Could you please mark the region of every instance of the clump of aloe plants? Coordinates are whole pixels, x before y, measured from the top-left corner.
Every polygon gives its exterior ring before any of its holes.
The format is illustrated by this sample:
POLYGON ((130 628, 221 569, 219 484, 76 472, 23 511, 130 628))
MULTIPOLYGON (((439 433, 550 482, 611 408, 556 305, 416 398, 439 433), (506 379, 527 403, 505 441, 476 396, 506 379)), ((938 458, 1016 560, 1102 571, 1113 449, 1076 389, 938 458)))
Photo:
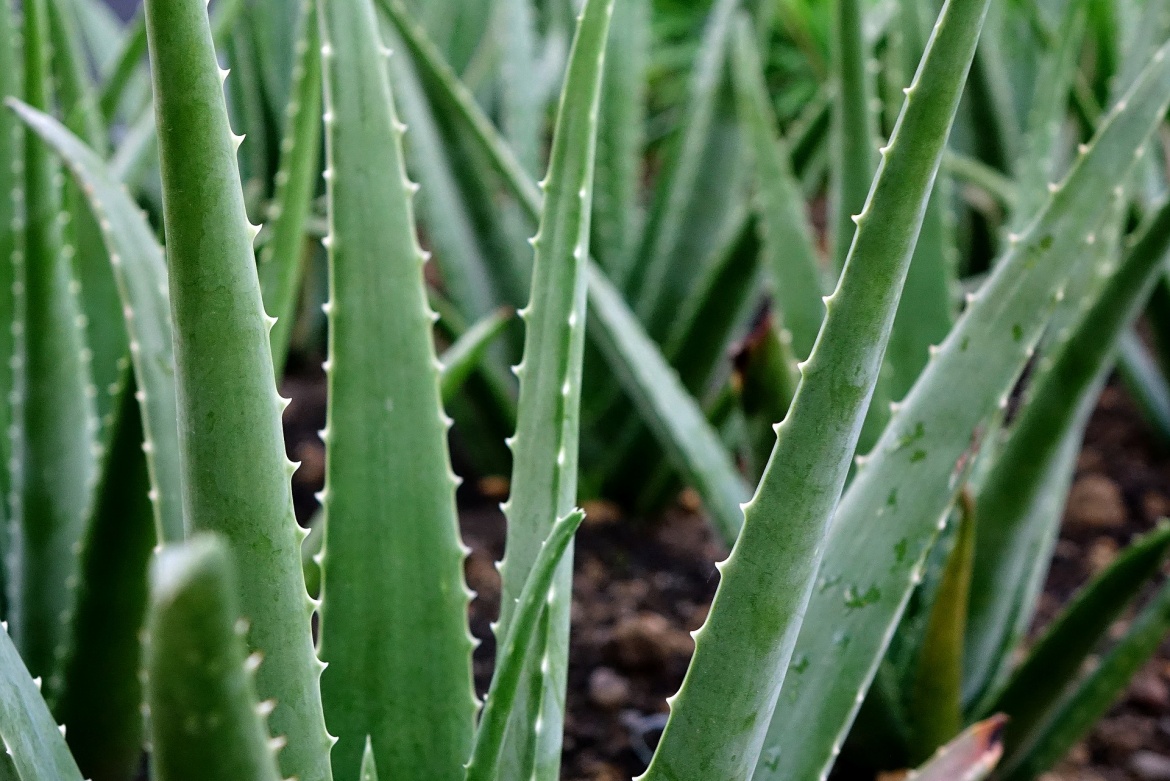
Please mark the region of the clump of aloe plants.
POLYGON ((307 0, 150 0, 125 28, 92 0, 0 0, 0 237, 0 377, 5 528, 0 666, 0 779, 122 781, 136 777, 145 752, 151 779, 552 781, 560 776, 574 541, 584 500, 605 495, 646 516, 691 485, 731 553, 645 780, 807 781, 914 766, 918 780, 1036 779, 1088 730, 1170 629, 1170 588, 1163 586, 1087 673, 1110 628, 1160 571, 1170 540, 1163 526, 1132 543, 1022 654, 1088 415, 1116 360, 1156 418, 1163 381, 1132 327, 1145 308, 1158 337, 1170 230, 1164 152, 1153 142, 1170 105, 1170 4, 900 0, 894 3, 715 0, 694 44, 692 14, 646 0, 307 0), (452 447, 481 475, 508 475, 507 534, 494 674, 482 702, 475 695, 452 447), (311 547, 294 516, 278 382, 289 359, 326 355, 325 483, 311 547), (809 220, 809 201, 828 206, 824 225, 809 220))

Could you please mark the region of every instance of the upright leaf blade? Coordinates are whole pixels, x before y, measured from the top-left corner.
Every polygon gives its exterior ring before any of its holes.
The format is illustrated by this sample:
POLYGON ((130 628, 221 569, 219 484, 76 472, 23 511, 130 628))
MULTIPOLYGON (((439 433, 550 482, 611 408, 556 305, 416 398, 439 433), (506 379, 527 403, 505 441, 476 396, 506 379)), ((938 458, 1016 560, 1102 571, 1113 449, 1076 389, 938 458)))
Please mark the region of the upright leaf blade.
POLYGON ((260 714, 271 710, 266 704, 262 710, 256 698, 253 676, 259 657, 247 659, 239 629, 239 614, 230 561, 226 547, 213 537, 201 536, 184 545, 164 549, 154 563, 146 651, 147 692, 152 748, 152 777, 161 781, 192 781, 203 778, 239 779, 243 781, 279 781, 274 753, 260 714))
MULTIPOLYGON (((811 356, 802 366, 802 380, 785 421, 777 426, 777 442, 756 493, 744 509, 745 522, 730 557, 720 565, 721 579, 707 622, 695 635, 696 649, 684 683, 671 706, 671 716, 645 778, 654 781, 694 775, 716 778, 747 778, 755 768, 768 730, 766 719, 775 707, 813 587, 816 570, 873 392, 922 219, 988 5, 988 0, 951 0, 944 6, 935 34, 914 81, 866 205, 857 222, 857 234, 836 291, 826 301, 827 316, 811 356)), ((867 592, 853 595, 858 603, 873 599, 867 592)))
POLYGON ((329 780, 328 753, 331 741, 324 728, 319 686, 320 664, 314 653, 310 628, 312 606, 306 593, 300 558, 301 533, 294 520, 289 479, 294 468, 285 455, 280 416, 285 404, 275 391, 269 335, 270 321, 264 316, 252 242, 258 230, 248 224, 223 91, 205 4, 200 0, 147 0, 146 11, 159 140, 171 307, 174 329, 183 501, 187 522, 193 530, 218 532, 226 538, 239 577, 241 607, 250 624, 248 645, 264 654, 265 662, 256 679, 259 696, 277 701, 270 723, 273 733, 288 740, 279 758, 284 775, 306 781, 329 780))
POLYGON ((1028 233, 1017 242, 970 305, 891 422, 868 463, 854 479, 838 508, 806 621, 796 646, 796 658, 809 661, 801 674, 788 676, 770 732, 768 751, 784 754, 785 761, 757 767, 756 780, 813 778, 827 769, 873 676, 916 581, 939 524, 959 488, 954 479, 978 442, 981 425, 1006 397, 1039 338, 1069 276, 1092 260, 1076 248, 1102 224, 1101 198, 1124 180, 1137 148, 1146 140, 1170 100, 1170 63, 1165 56, 1148 69, 1122 110, 1115 113, 1028 233), (849 595, 872 594, 875 599, 858 602, 849 595), (1056 259, 1077 258, 1071 266, 1056 259))
MULTIPOLYGON (((532 242, 535 251, 530 300, 522 315, 527 329, 523 357, 516 370, 520 385, 516 433, 509 443, 514 458, 510 497, 503 507, 508 520, 505 558, 500 567, 502 582, 501 610, 497 636, 510 637, 517 602, 553 521, 570 513, 576 504, 580 395, 585 336, 586 298, 593 180, 600 87, 614 0, 588 0, 580 17, 558 113, 538 230, 532 242)), ((539 704, 538 714, 519 707, 511 715, 502 775, 553 781, 558 777, 567 667, 572 561, 570 552, 559 565, 548 605, 548 635, 542 655, 529 656, 528 671, 540 671, 540 698, 530 698, 522 691, 518 701, 539 704), (534 767, 510 766, 528 756, 534 757, 534 767)))
POLYGON ((336 778, 357 777, 367 737, 382 775, 395 778, 459 779, 470 750, 476 705, 471 676, 471 641, 466 616, 470 595, 464 584, 455 495, 456 482, 445 444, 450 423, 440 401, 439 374, 423 272, 426 256, 417 244, 411 199, 415 186, 407 179, 402 147, 404 128, 397 119, 373 3, 318 1, 324 83, 330 232, 326 240, 330 265, 328 404, 326 473, 320 655, 329 666, 321 678, 327 725, 338 740, 331 753, 336 778), (427 703, 428 719, 419 718, 418 703, 427 703))

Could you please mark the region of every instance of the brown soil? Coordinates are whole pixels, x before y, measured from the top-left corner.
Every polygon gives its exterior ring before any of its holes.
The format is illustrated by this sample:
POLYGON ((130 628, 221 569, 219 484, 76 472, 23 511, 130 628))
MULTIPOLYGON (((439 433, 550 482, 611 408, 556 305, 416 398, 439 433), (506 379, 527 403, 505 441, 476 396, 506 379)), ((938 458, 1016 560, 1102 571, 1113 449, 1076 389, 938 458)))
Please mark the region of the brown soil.
MULTIPOLYGON (((689 632, 701 625, 718 581, 713 565, 724 553, 684 494, 683 501, 652 526, 628 523, 612 506, 594 505, 578 537, 576 551, 564 779, 600 781, 624 781, 641 772, 664 724, 667 697, 679 688, 693 646, 689 632)), ((1132 537, 1153 527, 1158 518, 1170 513, 1170 454, 1156 444, 1123 391, 1108 388, 1091 422, 1038 622, 1047 621, 1086 579, 1103 568, 1132 537)), ((1063 765, 1042 781, 1170 781, 1170 642, 1137 679, 1126 696, 1063 765)), ((503 554, 504 522, 494 504, 472 485, 461 491, 463 535, 472 552, 466 566, 468 584, 479 593, 471 609, 471 631, 483 641, 474 658, 477 686, 486 690, 495 646, 488 626, 498 611, 499 583, 494 564, 503 554)), ((287 414, 290 457, 304 462, 293 483, 299 513, 307 520, 316 506, 311 494, 320 488, 324 467, 323 453, 315 432, 324 425, 324 389, 318 377, 288 380, 284 392, 295 399, 287 414)))

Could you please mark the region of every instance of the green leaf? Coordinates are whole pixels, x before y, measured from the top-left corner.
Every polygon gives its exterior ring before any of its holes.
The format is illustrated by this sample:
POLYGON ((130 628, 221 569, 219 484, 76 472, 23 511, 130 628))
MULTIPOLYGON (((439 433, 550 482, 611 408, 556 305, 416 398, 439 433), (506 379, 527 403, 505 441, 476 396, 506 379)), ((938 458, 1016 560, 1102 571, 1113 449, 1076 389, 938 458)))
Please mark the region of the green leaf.
POLYGON ((1013 764, 1020 753, 1026 749, 1038 730, 1080 673, 1087 658, 1143 587, 1157 574, 1170 548, 1170 526, 1164 526, 1135 542, 1103 572, 1087 585, 1062 612, 1034 646, 1008 683, 995 699, 990 711, 1007 714, 1010 718, 1005 734, 1007 757, 1005 764, 1013 764))
POLYGON ((647 106, 647 81, 651 42, 651 3, 647 0, 617 0, 610 29, 606 65, 601 94, 593 209, 593 248, 596 259, 611 277, 623 278, 632 262, 643 218, 640 196, 642 182, 647 106))
POLYGON ((825 311, 819 258, 812 236, 803 195, 791 169, 787 149, 779 135, 752 30, 742 13, 738 19, 734 52, 736 82, 740 116, 748 137, 748 155, 755 183, 758 216, 763 240, 764 264, 770 275, 772 292, 781 327, 790 332, 792 350, 800 361, 808 358, 820 329, 825 311))
POLYGON ((795 656, 807 663, 802 674, 788 676, 770 731, 769 748, 786 757, 775 770, 760 764, 756 780, 813 778, 827 768, 879 664, 935 538, 939 524, 959 488, 955 480, 980 438, 980 427, 1007 397, 1037 342, 1070 274, 1089 266, 1095 257, 1078 249, 1106 220, 1101 201, 1126 178, 1138 149, 1160 119, 1170 95, 1170 59, 1164 57, 1154 64, 1087 150, 1027 235, 1016 241, 954 328, 890 423, 869 462, 857 473, 838 509, 795 656), (862 607, 852 596, 872 594, 862 607))
POLYGON ((330 276, 327 426, 323 436, 327 454, 325 492, 320 656, 329 666, 321 678, 327 725, 338 740, 331 753, 336 778, 357 776, 367 735, 383 775, 396 778, 458 779, 470 750, 476 705, 471 674, 472 641, 466 619, 470 594, 464 584, 455 495, 457 479, 451 469, 446 442, 450 423, 440 401, 439 374, 423 272, 426 256, 417 244, 411 202, 414 186, 406 177, 401 140, 404 131, 395 110, 373 2, 322 2, 318 2, 325 94, 330 276), (425 701, 430 718, 418 719, 418 706, 425 701))
MULTIPOLYGON (((946 4, 887 149, 867 203, 857 222, 857 234, 836 291, 826 301, 826 318, 813 352, 801 368, 802 379, 787 417, 776 427, 777 443, 753 499, 744 508, 745 523, 729 558, 719 565, 721 580, 706 623, 695 635, 695 654, 646 777, 650 781, 693 775, 716 778, 747 778, 756 767, 768 728, 767 718, 776 706, 814 583, 814 578, 875 385, 925 209, 988 5, 987 0, 952 0, 946 4)), ((881 597, 868 590, 850 590, 845 601, 859 608, 881 597)), ((786 758, 779 761, 786 771, 795 769, 786 758)), ((808 769, 794 777, 809 778, 808 769)))
POLYGON ((140 210, 96 154, 52 118, 24 104, 10 100, 9 107, 62 158, 99 222, 121 298, 121 314, 132 339, 130 355, 138 386, 138 396, 148 448, 146 452, 153 493, 156 534, 161 541, 174 542, 185 538, 185 526, 181 498, 174 355, 167 287, 167 271, 163 251, 140 210))
POLYGON ((854 217, 862 213, 866 204, 873 175, 878 166, 876 116, 874 112, 874 89, 868 67, 870 54, 863 31, 865 7, 863 0, 832 0, 833 22, 832 26, 831 79, 834 94, 830 142, 832 148, 830 225, 835 269, 842 269, 852 245, 856 229, 854 217))
POLYGON ((270 320, 264 315, 252 243, 258 230, 248 224, 236 159, 206 7, 201 0, 146 0, 152 76, 155 89, 171 305, 174 329, 183 502, 190 529, 221 533, 227 541, 241 585, 240 604, 249 623, 248 646, 265 654, 256 684, 261 697, 277 701, 270 723, 273 733, 288 740, 280 758, 283 775, 306 781, 322 781, 330 778, 328 754, 331 741, 324 726, 318 682, 322 666, 314 654, 310 626, 312 606, 306 594, 300 558, 301 533, 294 519, 289 479, 295 467, 286 458, 280 415, 287 403, 276 394, 269 337, 270 320))
MULTIPOLYGON (((17 224, 17 197, 23 197, 23 178, 14 165, 24 146, 19 123, 9 111, 0 111, 0 323, 10 323, 8 328, 0 327, 0 398, 11 398, 15 389, 13 360, 17 353, 17 342, 11 326, 16 320, 16 301, 13 290, 16 270, 14 252, 22 245, 21 226, 17 224)), ((0 98, 5 99, 20 93, 21 55, 12 0, 0 0, 0 98)), ((11 510, 8 499, 11 494, 11 474, 9 466, 14 443, 9 435, 0 435, 0 582, 5 584, 0 595, 0 607, 6 608, 9 592, 6 574, 9 559, 11 510)), ((0 432, 11 431, 15 411, 13 403, 0 403, 0 432)))
POLYGON ((440 390, 444 405, 455 397, 471 373, 479 367, 491 345, 512 321, 513 311, 504 308, 476 323, 455 341, 441 356, 440 390))
POLYGON ((163 549, 154 562, 151 575, 151 599, 146 638, 146 703, 149 710, 152 776, 159 781, 192 781, 209 778, 238 779, 242 781, 279 781, 274 752, 283 744, 269 740, 262 716, 272 710, 273 702, 258 703, 253 677, 257 666, 268 662, 257 656, 246 657, 242 635, 247 630, 238 610, 236 595, 239 590, 234 578, 227 547, 214 536, 201 535, 184 544, 163 549))
MULTIPOLYGON (((46 695, 52 700, 57 687, 60 656, 68 644, 67 630, 78 566, 76 543, 81 539, 95 472, 94 446, 97 424, 91 395, 84 337, 70 260, 62 245, 59 215, 60 192, 54 181, 58 171, 47 147, 36 134, 26 133, 24 154, 25 214, 24 246, 16 262, 17 315, 14 326, 18 334, 15 418, 19 423, 18 441, 14 441, 14 521, 19 526, 14 545, 21 578, 13 584, 12 622, 14 635, 32 672, 47 677, 46 695)), ((45 0, 31 0, 24 4, 25 94, 30 104, 43 108, 50 104, 48 68, 48 23, 45 0)))
POLYGON ((975 568, 965 664, 966 695, 968 702, 998 683, 999 673, 1031 623, 1031 609, 1055 539, 1085 424, 1113 362, 1116 342, 1138 316, 1160 271, 1170 243, 1170 207, 1165 205, 1134 241, 1120 267, 1110 271, 1105 287, 1086 303, 1090 307, 1070 335, 1052 348, 1052 354, 1039 362, 1040 373, 990 472, 983 481, 977 497, 978 527, 975 568))
MULTIPOLYGON (((626 391, 645 414, 652 414, 651 427, 667 450, 676 454, 677 462, 702 493, 722 533, 731 534, 743 521, 738 506, 750 493, 739 476, 713 428, 708 424, 697 404, 681 385, 616 288, 594 264, 589 264, 589 292, 592 328, 588 331, 606 356, 612 371, 624 382, 626 391)), ((539 190, 524 172, 465 87, 457 79, 398 0, 381 0, 382 6, 404 38, 417 64, 435 84, 435 101, 448 109, 501 177, 504 185, 533 218, 539 213, 541 200, 539 190)))
POLYGON ((1134 676, 1156 652, 1170 630, 1170 583, 1163 586, 1130 626, 1126 633, 1089 676, 1077 684, 1074 690, 1063 700, 1055 714, 1046 722, 1032 743, 1011 766, 1003 769, 1000 776, 1006 781, 1030 781, 1048 769, 1081 740, 1122 694, 1134 676))
POLYGON ((363 753, 362 762, 359 775, 360 781, 377 781, 377 775, 376 764, 371 741, 367 736, 366 744, 363 753))
POLYGON ((82 777, 61 733, 40 693, 41 681, 31 677, 6 628, 0 634, 0 737, 21 781, 82 781, 82 777))
POLYGON ((470 761, 467 766, 466 781, 491 781, 497 778, 498 765, 507 727, 519 691, 532 644, 540 640, 542 616, 548 614, 548 605, 554 597, 554 577, 584 517, 584 511, 576 510, 554 522, 547 539, 542 544, 515 605, 512 622, 497 654, 496 668, 485 702, 470 761))
POLYGON ((140 767, 144 729, 141 707, 143 693, 140 678, 142 660, 140 639, 148 603, 147 568, 156 540, 152 505, 148 498, 150 487, 139 406, 135 398, 133 381, 121 382, 122 391, 109 449, 106 453, 81 554, 82 565, 71 652, 64 665, 64 685, 56 710, 66 728, 69 746, 88 779, 131 779, 140 767))
POLYGON ((926 626, 909 695, 908 712, 917 761, 924 760, 959 733, 962 725, 962 667, 964 635, 967 624, 967 608, 971 587, 976 527, 973 501, 967 496, 959 509, 958 533, 942 574, 926 626))
MULTIPOLYGON (((581 378, 585 339, 586 299, 593 175, 600 89, 613 0, 588 0, 580 17, 558 111, 537 234, 532 240, 534 255, 530 301, 521 315, 527 328, 523 356, 515 371, 520 383, 516 433, 508 444, 514 456, 510 495, 502 508, 508 520, 505 558, 501 563, 501 610, 496 637, 511 638, 517 602, 554 520, 570 513, 576 504, 581 378)), ((501 776, 553 781, 559 777, 572 576, 572 556, 568 553, 558 569, 548 607, 548 633, 543 655, 528 657, 526 670, 540 672, 539 711, 519 707, 510 714, 501 776)), ((522 688, 518 701, 530 704, 535 700, 522 688)))
MULTIPOLYGON (((318 181, 321 128, 321 65, 317 27, 312 13, 301 13, 302 30, 296 47, 300 53, 292 73, 290 102, 286 108, 279 169, 276 174, 274 198, 268 209, 271 233, 260 254, 258 272, 266 311, 277 319, 270 336, 276 375, 282 375, 293 328, 303 272, 305 249, 305 227, 318 181)), ((311 7, 311 0, 304 0, 302 6, 311 7)))
MULTIPOLYGON (((1140 413, 1153 432, 1165 442, 1170 441, 1170 386, 1161 366, 1150 353, 1138 334, 1132 330, 1120 336, 1117 360, 1117 370, 1140 413)), ((1151 300, 1147 313, 1158 305, 1151 300)))

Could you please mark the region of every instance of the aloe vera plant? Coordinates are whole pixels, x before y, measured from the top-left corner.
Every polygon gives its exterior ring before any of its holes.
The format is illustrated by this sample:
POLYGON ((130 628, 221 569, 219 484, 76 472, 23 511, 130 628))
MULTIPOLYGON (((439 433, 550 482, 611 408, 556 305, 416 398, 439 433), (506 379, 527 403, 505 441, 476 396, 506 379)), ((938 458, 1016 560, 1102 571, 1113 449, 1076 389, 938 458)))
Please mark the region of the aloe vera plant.
POLYGON ((88 31, 102 16, 86 1, 0 0, 0 257, 0 384, 6 493, 0 674, 0 779, 129 781, 148 751, 150 778, 551 780, 561 777, 575 537, 588 498, 617 498, 630 512, 655 513, 682 484, 694 487, 729 554, 688 671, 643 778, 806 781, 906 767, 920 781, 1035 780, 1081 737, 1170 628, 1165 586, 1087 673, 1115 618, 1148 589, 1170 547, 1165 527, 1142 536, 1081 591, 1026 654, 1022 654, 1088 415, 1115 362, 1155 409, 1160 392, 1133 324, 1145 309, 1155 327, 1170 239, 1170 187, 1154 137, 1170 104, 1170 47, 1158 48, 1167 2, 1004 5, 978 0, 767 4, 721 0, 672 31, 668 3, 354 0, 218 2, 151 0, 114 42, 88 31), (482 703, 476 698, 458 500, 463 477, 510 473, 494 664, 482 703), (322 353, 328 398, 323 492, 311 535, 295 521, 278 382, 322 353), (996 113, 987 138, 967 108, 996 113))

